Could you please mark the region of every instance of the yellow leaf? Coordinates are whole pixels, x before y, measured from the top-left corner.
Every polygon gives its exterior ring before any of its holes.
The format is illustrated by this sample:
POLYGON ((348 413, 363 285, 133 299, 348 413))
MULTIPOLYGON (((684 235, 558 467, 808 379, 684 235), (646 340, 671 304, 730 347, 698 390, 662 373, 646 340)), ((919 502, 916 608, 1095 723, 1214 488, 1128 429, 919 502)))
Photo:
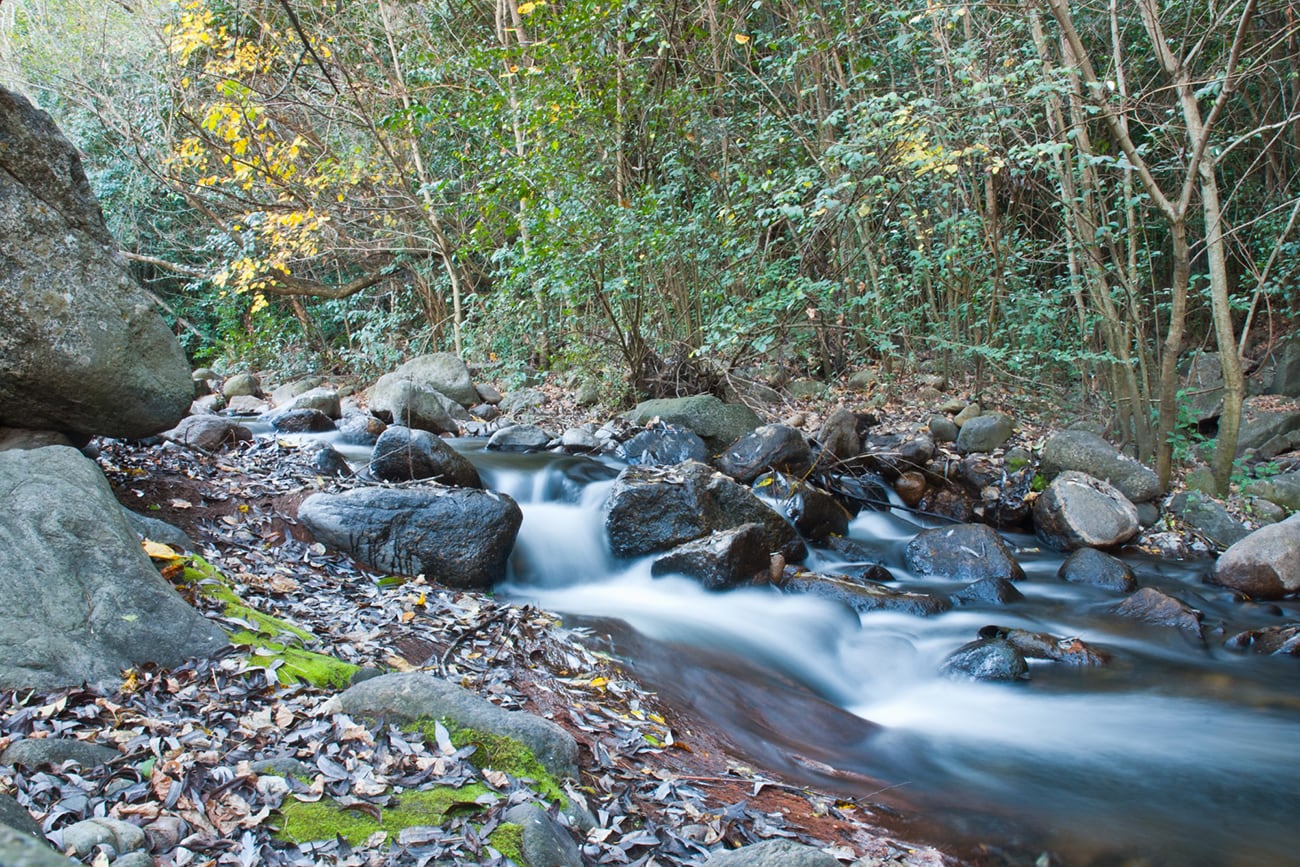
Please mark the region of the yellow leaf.
POLYGON ((408 623, 412 621, 415 616, 414 612, 410 611, 403 611, 400 616, 400 622, 404 623, 408 623))
POLYGON ((751 37, 745 34, 737 33, 733 37, 736 43, 742 45, 746 44, 750 41, 751 37))
POLYGON ((407 660, 399 656, 390 654, 385 660, 387 665, 397 671, 402 672, 411 672, 417 670, 415 666, 411 665, 407 660))
POLYGON ((151 559, 164 560, 170 560, 177 559, 180 555, 168 545, 147 539, 143 541, 143 547, 145 552, 151 559))

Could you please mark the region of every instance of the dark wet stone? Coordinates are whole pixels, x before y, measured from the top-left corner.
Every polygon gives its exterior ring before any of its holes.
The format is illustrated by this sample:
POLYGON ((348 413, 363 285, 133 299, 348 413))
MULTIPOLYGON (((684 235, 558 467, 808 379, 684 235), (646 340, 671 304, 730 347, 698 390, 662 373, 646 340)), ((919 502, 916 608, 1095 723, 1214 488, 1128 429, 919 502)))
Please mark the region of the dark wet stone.
POLYGON ((987 578, 1001 578, 1011 581, 1024 579, 1024 572, 1013 556, 1005 541, 990 527, 980 524, 959 524, 954 526, 924 530, 906 546, 905 555, 909 568, 921 575, 935 575, 946 578, 971 582, 987 578))
POLYGON ((352 445, 374 445, 387 427, 383 421, 374 416, 367 413, 352 413, 345 416, 337 425, 340 441, 352 445))
POLYGON ((1300 624, 1288 624, 1281 626, 1273 626, 1262 629, 1239 632, 1226 640, 1223 646, 1235 650, 1248 650, 1259 654, 1300 656, 1300 624))
POLYGON ((394 425, 387 428, 376 443, 368 472, 375 479, 397 482, 421 479, 428 479, 459 487, 482 488, 482 483, 477 471, 469 461, 440 438, 427 431, 414 429, 399 425, 394 425))
POLYGON ((854 580, 841 576, 802 572, 782 582, 782 588, 788 592, 799 592, 817 596, 841 603, 858 612, 882 611, 893 611, 920 616, 929 616, 949 610, 952 604, 945 598, 928 594, 905 591, 868 581, 854 580))
POLYGON ((1028 665, 1022 653, 1007 641, 996 638, 982 638, 962 646, 947 657, 939 672, 945 676, 985 681, 1013 681, 1029 678, 1028 665))
POLYGON ((1027 658, 1048 660, 1073 666, 1086 667, 1102 666, 1109 663, 1109 655, 1088 645, 1076 637, 1060 637, 1047 633, 995 626, 987 626, 980 629, 979 636, 984 639, 997 639, 1005 641, 1017 649, 1027 658))
POLYGON ((706 537, 686 543, 657 558, 652 565, 652 574, 659 576, 670 574, 681 574, 694 579, 708 589, 721 590, 749 583, 758 575, 766 575, 770 569, 771 557, 764 528, 755 522, 732 529, 716 531, 706 537))
POLYGON ((973 605, 1005 605, 1025 599, 1023 595, 1011 582, 1003 578, 993 577, 973 582, 949 597, 955 606, 973 605))
POLYGON ((675 465, 688 460, 703 462, 708 460, 708 449, 703 440, 691 430, 680 426, 660 424, 638 433, 618 448, 617 453, 630 465, 675 465))
POLYGON ((753 489, 761 497, 771 500, 777 508, 795 527, 802 536, 815 542, 823 542, 832 537, 842 537, 847 533, 851 515, 833 496, 802 480, 778 473, 767 473, 756 479, 753 489))
POLYGON ((332 431, 336 427, 333 421, 329 416, 317 409, 307 408, 278 410, 268 415, 266 419, 276 431, 288 433, 321 432, 332 431))
POLYGON ((1190 636, 1202 639, 1201 614, 1181 600, 1150 587, 1145 587, 1136 592, 1113 610, 1116 615, 1155 625, 1178 629, 1190 636))
POLYGON ((1138 584, 1132 569, 1122 560, 1106 553, 1092 548, 1082 548, 1072 553, 1062 564, 1058 570, 1058 577, 1067 582, 1090 585, 1125 593, 1131 593, 1137 589, 1138 584))
POLYGON ((718 468, 742 483, 751 483, 766 471, 775 470, 799 476, 806 474, 812 465, 812 454, 810 446, 800 430, 780 423, 761 426, 741 438, 720 455, 717 461, 718 468))

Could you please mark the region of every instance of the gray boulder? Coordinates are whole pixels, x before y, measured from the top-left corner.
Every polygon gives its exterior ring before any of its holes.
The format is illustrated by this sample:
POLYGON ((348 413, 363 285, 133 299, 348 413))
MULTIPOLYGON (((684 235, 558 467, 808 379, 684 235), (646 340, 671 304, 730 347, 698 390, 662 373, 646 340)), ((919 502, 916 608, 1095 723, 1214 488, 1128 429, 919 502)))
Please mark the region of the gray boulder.
POLYGON ((1152 470, 1134 459, 1122 454, 1105 440, 1089 431, 1069 430, 1056 433, 1044 444, 1039 471, 1050 480, 1065 471, 1074 470, 1108 482, 1119 490, 1131 503, 1142 503, 1156 498, 1161 492, 1158 476, 1152 470))
POLYGON ((1295 470, 1267 479, 1253 480, 1242 488, 1242 494, 1263 499, 1294 512, 1300 511, 1300 470, 1295 470))
POLYGON ((351 445, 373 446, 387 427, 384 422, 369 413, 355 412, 344 415, 337 426, 340 442, 351 445))
POLYGON ((683 427, 661 423, 638 433, 618 448, 617 454, 630 465, 675 465, 688 460, 704 462, 708 459, 708 448, 698 434, 683 427))
POLYGON ((489 438, 486 448, 493 450, 519 452, 544 451, 552 439, 549 434, 539 427, 527 424, 517 424, 499 429, 489 438))
POLYGON ((1179 517, 1198 533, 1219 548, 1226 548, 1245 537, 1249 531, 1227 511, 1221 503, 1200 492, 1179 492, 1169 500, 1167 511, 1179 517))
POLYGON ((352 686, 336 698, 338 711, 352 715, 411 721, 429 719, 452 723, 459 727, 479 730, 514 739, 528 747, 547 770, 558 778, 577 778, 578 749, 574 738, 557 724, 527 712, 506 710, 456 685, 424 671, 383 675, 352 686))
POLYGON ((1060 551, 1072 551, 1081 547, 1112 548, 1121 545, 1135 537, 1141 528, 1136 507, 1114 486, 1080 472, 1066 471, 1060 474, 1036 500, 1033 511, 1036 533, 1046 544, 1060 551))
POLYGON ((862 439, 859 430, 859 419, 857 414, 841 406, 832 411, 819 429, 817 440, 821 445, 823 458, 829 462, 850 460, 860 455, 862 439))
POLYGON ((620 473, 605 503, 605 523, 611 549, 616 556, 632 557, 665 551, 708 535, 714 531, 734 528, 749 523, 758 523, 764 527, 769 552, 781 552, 789 562, 800 560, 806 555, 806 548, 790 525, 745 487, 702 463, 688 461, 673 467, 628 467, 620 473))
POLYGON ((82 867, 81 862, 69 858, 56 851, 42 839, 38 839, 7 825, 0 824, 0 863, 7 867, 82 867))
POLYGON ((184 416, 195 393, 189 367, 179 343, 128 271, 108 231, 77 154, 46 113, 35 109, 24 97, 0 87, 0 263, 0 309, 4 310, 4 326, 0 330, 0 425, 122 437, 144 437, 169 428, 184 416))
POLYGON ((572 427, 565 430, 560 439, 560 445, 563 451, 576 454, 596 452, 600 450, 602 445, 595 435, 594 430, 594 425, 589 424, 579 427, 572 427))
POLYGON ((119 856, 142 849, 146 844, 146 834, 141 827, 119 819, 95 817, 73 824, 63 829, 61 835, 63 849, 83 858, 93 854, 98 846, 104 845, 109 847, 119 856))
POLYGON ((370 476, 381 481, 399 482, 426 479, 438 481, 445 485, 467 488, 482 488, 482 483, 479 474, 471 462, 440 438, 424 430, 417 430, 400 425, 394 425, 385 429, 376 442, 368 469, 370 476))
POLYGON ((1029 668, 1022 652, 1009 642, 999 638, 981 638, 960 647, 946 658, 940 669, 940 673, 948 677, 984 681, 1014 681, 1029 678, 1029 668))
POLYGON ((1096 549, 1085 547, 1077 550, 1070 554, 1058 569, 1058 577, 1070 583, 1085 584, 1125 593, 1130 593, 1136 590, 1138 586, 1136 578, 1132 570, 1124 561, 1096 549))
MULTIPOLYGON (((14 797, 8 794, 0 793, 0 825, 27 835, 44 842, 44 836, 40 825, 25 808, 18 803, 14 797)), ((0 843, 0 863, 7 864, 5 858, 6 854, 2 843, 0 843)))
POLYGON ((184 418, 176 427, 162 433, 163 437, 184 445, 197 447, 209 451, 217 451, 240 442, 249 442, 253 439, 251 431, 243 425, 232 419, 213 415, 196 415, 184 418))
POLYGON ((1219 558, 1209 579, 1213 583, 1228 587, 1253 598, 1274 599, 1294 594, 1300 590, 1300 515, 1294 515, 1285 521, 1260 528, 1227 549, 1219 558))
POLYGON ((320 386, 303 391, 282 404, 277 404, 277 409, 284 411, 306 409, 317 410, 332 419, 337 419, 341 417, 341 409, 340 396, 337 390, 327 387, 320 386))
POLYGON ((505 577, 509 557, 522 520, 522 511, 514 501, 503 494, 465 488, 424 487, 396 489, 375 487, 354 489, 337 494, 319 493, 307 498, 299 507, 299 519, 319 542, 345 553, 374 570, 404 575, 422 574, 445 585, 465 589, 487 589, 505 577))
POLYGON ((151 564, 98 467, 74 449, 56 446, 36 450, 0 452, 0 552, 0 594, 6 601, 0 616, 0 688, 50 689, 87 682, 116 681, 123 669, 151 661, 170 668, 191 657, 208 656, 228 643, 223 632, 187 605, 151 564))
POLYGON ((174 548, 189 551, 197 551, 199 546, 180 528, 158 518, 133 512, 123 507, 123 513, 134 532, 143 538, 166 544, 174 548))
POLYGON ((936 414, 929 417, 927 426, 933 439, 937 443, 955 442, 960 433, 960 429, 953 420, 943 415, 936 414))
POLYGON ((401 376, 395 372, 383 376, 371 389, 369 403, 372 412, 394 424, 439 433, 458 434, 461 427, 458 420, 453 417, 448 407, 449 398, 427 385, 401 376))
POLYGON ((398 378, 410 380, 447 396, 462 407, 469 407, 480 402, 479 392, 474 386, 469 369, 461 358, 453 353, 441 352, 417 357, 409 360, 396 369, 392 374, 398 378))
POLYGON ((1267 409, 1267 404, 1255 399, 1248 399, 1245 404, 1242 422, 1237 445, 1237 457, 1241 456, 1248 450, 1257 451, 1273 442, 1290 443, 1300 440, 1300 410, 1278 411, 1267 409))
POLYGON ((325 381, 323 377, 312 375, 280 385, 272 391, 269 402, 277 408, 288 404, 296 397, 322 385, 325 381))
POLYGON ((266 419, 275 431, 289 433, 326 432, 335 430, 336 426, 333 420, 325 413, 317 409, 307 408, 292 408, 290 409, 279 409, 268 415, 266 419))
POLYGON ((258 377, 250 373, 237 373, 226 379, 222 386, 221 392, 227 398, 232 398, 238 396, 245 396, 260 397, 262 393, 261 384, 258 377))
POLYGON ((0 754, 0 764, 13 765, 24 765, 30 768, 57 766, 69 761, 81 768, 89 770, 102 766, 122 756, 119 751, 111 747, 70 738, 51 737, 47 738, 25 738, 15 741, 0 754))
POLYGON ((732 529, 715 531, 706 537, 688 542, 657 558, 652 565, 652 574, 659 576, 667 574, 682 574, 694 579, 707 589, 716 590, 726 589, 749 583, 760 573, 766 574, 770 567, 770 553, 764 528, 757 523, 748 523, 732 529))
POLYGON ((905 559, 909 568, 920 575, 935 575, 968 583, 988 578, 1002 578, 1009 581, 1017 581, 1025 578, 1023 570, 1000 535, 989 526, 981 524, 959 524, 954 526, 926 529, 917 534, 905 549, 905 559))
POLYGON ((704 863, 708 867, 840 867, 838 859, 816 848, 784 839, 773 839, 763 841, 736 849, 714 851, 704 863))
POLYGON ((743 404, 728 404, 711 395, 696 395, 691 397, 656 399, 643 402, 623 415, 635 425, 645 425, 657 418, 664 422, 681 426, 698 434, 713 452, 719 452, 744 435, 760 426, 763 422, 753 411, 743 404))
POLYGON ((738 439, 719 456, 716 462, 719 469, 744 484, 752 483, 760 475, 770 470, 776 470, 799 476, 805 475, 811 468, 813 460, 811 449, 802 432, 791 426, 780 424, 768 424, 759 427, 738 439))
POLYGON ((1002 447, 1010 437, 1013 431, 1012 420, 1002 413, 988 413, 972 418, 961 425, 956 440, 956 448, 961 454, 978 453, 988 453, 1002 447))

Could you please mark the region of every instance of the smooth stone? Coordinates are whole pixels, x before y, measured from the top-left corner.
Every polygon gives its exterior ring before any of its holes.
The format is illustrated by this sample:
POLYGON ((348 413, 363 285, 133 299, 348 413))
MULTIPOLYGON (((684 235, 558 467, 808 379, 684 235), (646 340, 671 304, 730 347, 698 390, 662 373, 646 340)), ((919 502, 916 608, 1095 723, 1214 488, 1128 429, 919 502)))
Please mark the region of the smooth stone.
POLYGON ((1114 446, 1094 433, 1078 430, 1068 430, 1056 433, 1046 441, 1041 455, 1040 470, 1049 481, 1064 471, 1074 470, 1112 484, 1133 504, 1153 500, 1161 494, 1159 479, 1153 471, 1136 460, 1120 453, 1114 446))
POLYGON ((122 820, 98 817, 78 822, 63 829, 61 833, 63 846, 65 851, 71 850, 77 857, 84 857, 93 853, 96 847, 105 844, 110 845, 119 856, 144 848, 147 836, 142 828, 122 820))
POLYGON ((243 442, 251 442, 253 438, 250 429, 226 417, 209 415, 187 416, 174 428, 163 433, 163 437, 187 446, 197 447, 209 451, 216 451, 243 442))
POLYGON ((551 441, 551 436, 541 428, 534 425, 518 424, 497 430, 489 439, 486 445, 486 449, 515 452, 529 452, 545 450, 551 441))
POLYGON ((979 605, 1003 606, 1023 600, 1024 596, 1010 581, 999 577, 990 577, 973 582, 958 592, 951 594, 949 598, 954 606, 979 605))
POLYGON ((1231 546, 1217 560, 1209 581, 1232 589, 1251 597, 1261 599, 1278 599, 1300 591, 1300 513, 1284 521, 1262 527, 1231 546))
POLYGON ((1202 638, 1201 613, 1177 598, 1150 587, 1146 587, 1139 590, 1112 610, 1118 616, 1138 620, 1150 624, 1178 629, 1189 635, 1198 639, 1202 638))
POLYGON ((954 421, 945 416, 939 415, 931 415, 928 421, 928 427, 932 437, 936 443, 944 443, 955 442, 961 430, 954 421))
POLYGON ((992 528, 982 524, 959 524, 953 526, 928 529, 919 532, 906 547, 904 554, 909 568, 921 575, 933 575, 969 583, 987 578, 1003 578, 1010 581, 1017 581, 1025 578, 1023 570, 1016 561, 1005 541, 992 528))
POLYGON ((685 427, 661 423, 638 433, 619 447, 616 452, 630 465, 675 465, 688 460, 703 462, 708 459, 708 449, 701 437, 685 427))
POLYGON ((84 867, 81 862, 69 858, 54 850, 43 838, 38 840, 19 830, 0 823, 0 863, 6 867, 84 867))
POLYGON ((316 433, 332 431, 336 428, 334 422, 329 416, 317 409, 305 408, 295 408, 291 409, 277 410, 269 415, 266 419, 277 432, 292 433, 316 433))
POLYGON ((227 399, 239 396, 248 396, 259 397, 262 393, 261 383, 258 377, 250 373, 237 373, 227 378, 222 386, 222 393, 227 399))
POLYGON ((320 411, 331 419, 337 419, 341 417, 341 410, 340 397, 336 390, 328 387, 316 387, 300 393, 281 405, 276 406, 280 410, 313 409, 320 411))
POLYGON ((711 450, 719 452, 744 435, 760 426, 763 422, 753 411, 743 404, 726 404, 713 395, 697 395, 689 397, 660 399, 644 401, 623 416, 636 425, 644 426, 656 418, 666 423, 678 425, 691 430, 701 437, 711 450))
POLYGON ((960 426, 955 446, 959 452, 964 454, 975 453, 988 453, 1002 447, 1012 435, 1013 426, 1009 417, 1000 413, 988 413, 970 419, 960 426))
POLYGON ((1071 583, 1084 584, 1129 594, 1138 588, 1138 583, 1132 569, 1122 560, 1099 550, 1085 547, 1074 551, 1060 566, 1057 574, 1060 579, 1071 583))
POLYGON ((120 758, 122 754, 114 748, 70 738, 26 738, 13 742, 0 756, 0 764, 17 765, 21 764, 33 768, 61 765, 69 761, 86 770, 100 767, 120 758))
POLYGON ((1072 551, 1081 547, 1113 548, 1132 540, 1141 529, 1136 507, 1115 486, 1080 472, 1064 471, 1057 476, 1035 502, 1033 512, 1036 534, 1049 546, 1060 551, 1072 551))
POLYGON ((500 404, 503 400, 503 396, 496 388, 489 384, 485 383, 479 383, 475 385, 478 402, 493 406, 500 404))
POLYGON ((1028 665, 1021 651, 1005 640, 996 638, 981 638, 960 647, 946 658, 940 669, 941 675, 980 681, 1012 681, 1028 679, 1029 675, 1028 665))

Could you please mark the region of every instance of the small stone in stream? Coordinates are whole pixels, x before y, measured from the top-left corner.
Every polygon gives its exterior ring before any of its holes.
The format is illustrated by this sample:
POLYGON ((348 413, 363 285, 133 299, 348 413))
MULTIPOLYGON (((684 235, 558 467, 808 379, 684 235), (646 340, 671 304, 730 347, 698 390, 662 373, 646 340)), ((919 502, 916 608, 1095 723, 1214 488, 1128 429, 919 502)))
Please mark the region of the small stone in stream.
POLYGON ((940 669, 940 673, 945 676, 983 681, 1014 681, 1029 678, 1029 668, 1023 654, 1009 642, 996 638, 982 638, 962 646, 947 657, 940 669))
POLYGON ((949 598, 955 606, 978 605, 1004 605, 1023 600, 1023 594, 1008 580, 998 577, 990 577, 973 582, 958 592, 951 594, 949 598))
POLYGON ((353 412, 344 416, 337 426, 340 441, 350 445, 373 446, 386 429, 386 424, 375 416, 362 412, 353 412))
POLYGON ((1132 569, 1122 560, 1093 548, 1082 548, 1073 552, 1060 566, 1057 573, 1059 578, 1070 583, 1084 584, 1125 593, 1131 593, 1139 587, 1132 569))
POLYGON ((274 411, 266 419, 275 431, 290 433, 325 432, 335 430, 335 424, 329 416, 317 409, 305 408, 297 408, 274 411))
POLYGON ((768 570, 770 555, 765 529, 757 523, 748 523, 732 529, 715 531, 709 536, 686 543, 655 559, 652 568, 652 575, 682 574, 692 578, 708 589, 719 590, 734 587, 752 581, 755 576, 768 570))
POLYGON ((492 450, 519 452, 539 451, 546 449, 551 441, 551 436, 539 427, 532 425, 519 424, 497 430, 489 439, 486 448, 492 450))
POLYGON ((277 407, 282 410, 303 409, 316 409, 332 419, 337 419, 341 417, 340 397, 336 390, 328 387, 318 387, 310 389, 295 396, 285 403, 277 407))
POLYGON ((320 474, 326 476, 351 477, 354 472, 342 454, 328 444, 319 443, 311 447, 304 447, 302 453, 306 459, 307 465, 320 474))
POLYGON ((186 416, 175 428, 163 433, 163 437, 184 445, 197 447, 209 451, 216 451, 239 442, 251 442, 253 438, 248 428, 230 419, 211 415, 186 416))
POLYGON ((70 761, 79 767, 88 770, 100 767, 122 757, 122 753, 112 747, 80 741, 74 738, 53 738, 26 738, 13 742, 0 756, 0 764, 11 765, 24 765, 31 768, 58 766, 70 761))
POLYGON ((918 471, 908 471, 901 474, 894 484, 894 488, 906 506, 913 508, 919 505, 926 493, 927 485, 924 474, 918 471))
POLYGON ((147 839, 143 829, 128 822, 116 819, 98 817, 78 822, 63 829, 62 834, 62 848, 78 857, 84 857, 92 854, 97 846, 110 845, 118 856, 144 848, 147 839))
POLYGON ((1093 648, 1076 637, 1060 637, 1047 633, 991 625, 980 629, 979 636, 984 639, 998 639, 1006 641, 1028 658, 1047 660, 1080 667, 1094 667, 1109 664, 1109 655, 1093 648))
POLYGON ((799 476, 806 474, 812 465, 812 451, 800 429, 780 424, 769 424, 760 426, 735 442, 720 455, 716 463, 719 469, 744 484, 751 483, 767 470, 776 470, 799 476))
POLYGON ((1199 639, 1203 638, 1201 623, 1201 613, 1175 597, 1170 596, 1150 587, 1146 587, 1139 590, 1112 610, 1116 615, 1160 626, 1179 629, 1188 635, 1199 639))
POLYGON ((477 471, 469 461, 440 438, 427 431, 414 429, 399 425, 393 425, 386 429, 376 443, 369 469, 370 475, 379 480, 397 482, 421 479, 437 480, 444 484, 467 488, 482 488, 482 483, 477 471))
POLYGON ((525 863, 531 867, 581 867, 585 863, 578 847, 571 834, 564 828, 537 803, 523 803, 511 807, 503 814, 502 821, 522 826, 522 852, 525 863))
POLYGON ((1225 641, 1224 646, 1234 650, 1249 650, 1258 654, 1300 656, 1300 624, 1290 624, 1279 626, 1273 626, 1258 630, 1243 631, 1232 636, 1225 641))
POLYGON ((703 440, 693 431, 680 426, 660 423, 638 433, 618 447, 616 453, 630 465, 674 465, 689 460, 703 462, 708 460, 708 449, 703 440))
POLYGON ((815 542, 823 542, 833 537, 842 537, 847 534, 851 515, 834 497, 801 479, 776 472, 762 474, 754 483, 753 490, 761 497, 767 499, 791 522, 802 536, 815 542))
POLYGON ((727 850, 723 849, 713 852, 704 863, 708 867, 841 867, 838 859, 814 847, 783 839, 772 839, 755 843, 736 849, 727 850))
POLYGON ((875 611, 894 611, 923 617, 943 613, 951 608, 951 603, 945 598, 929 594, 909 592, 871 582, 851 580, 844 576, 809 573, 799 573, 781 584, 782 589, 791 592, 805 593, 838 602, 860 613, 875 611))
POLYGON ((986 578, 1002 578, 1012 581, 1024 579, 1024 572, 1013 556, 1005 541, 992 528, 982 524, 959 524, 952 526, 923 530, 906 546, 905 557, 909 568, 921 575, 935 575, 946 578, 971 582, 986 578))

